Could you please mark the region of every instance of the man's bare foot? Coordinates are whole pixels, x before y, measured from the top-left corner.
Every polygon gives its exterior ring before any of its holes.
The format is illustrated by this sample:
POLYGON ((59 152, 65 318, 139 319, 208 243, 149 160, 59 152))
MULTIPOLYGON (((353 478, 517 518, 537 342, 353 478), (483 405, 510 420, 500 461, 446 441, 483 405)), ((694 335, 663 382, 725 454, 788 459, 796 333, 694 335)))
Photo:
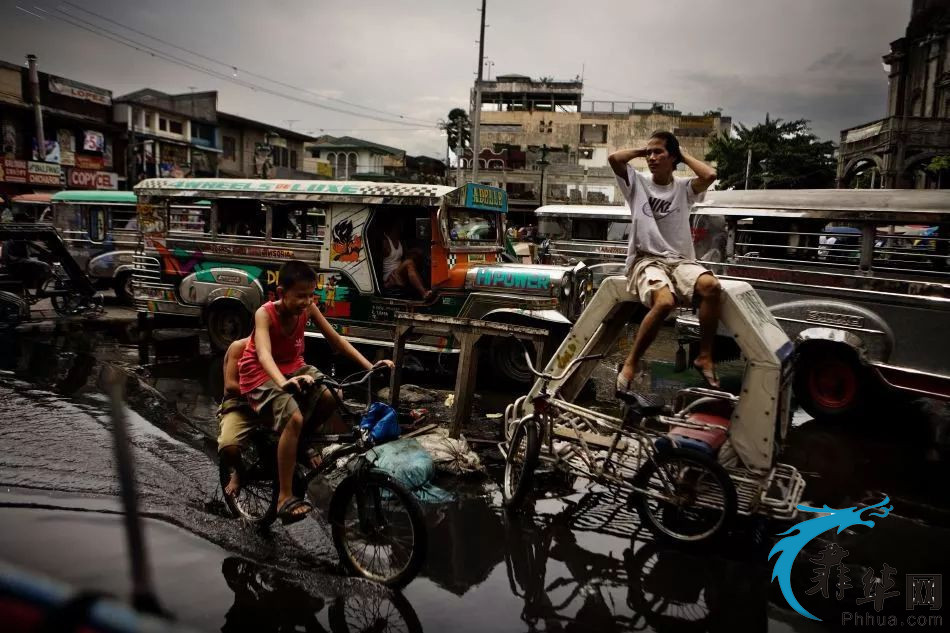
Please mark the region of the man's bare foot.
POLYGON ((635 391, 637 387, 636 383, 642 380, 646 375, 646 371, 641 362, 637 363, 625 362, 618 373, 616 387, 618 391, 635 391))
POLYGON ((224 489, 224 493, 230 497, 236 498, 240 492, 241 488, 240 479, 237 470, 233 469, 231 471, 231 475, 227 484, 224 489))
POLYGON ((321 453, 319 449, 315 448, 311 448, 307 450, 308 462, 311 469, 315 469, 319 467, 323 462, 323 458, 321 453))
POLYGON ((702 357, 698 357, 694 362, 694 367, 701 375, 709 387, 716 389, 720 389, 720 383, 716 371, 714 362, 710 359, 703 359, 702 357))

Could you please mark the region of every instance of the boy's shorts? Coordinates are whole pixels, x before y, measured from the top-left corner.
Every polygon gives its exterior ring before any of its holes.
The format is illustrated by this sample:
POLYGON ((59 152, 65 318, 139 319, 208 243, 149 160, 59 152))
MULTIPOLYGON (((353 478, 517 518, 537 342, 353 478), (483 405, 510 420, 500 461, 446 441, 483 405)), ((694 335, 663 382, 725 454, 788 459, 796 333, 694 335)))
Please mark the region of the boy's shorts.
POLYGON ((269 380, 250 392, 246 396, 252 410, 265 418, 271 416, 273 421, 272 427, 275 432, 281 433, 296 411, 300 411, 304 421, 308 421, 312 415, 319 400, 328 387, 322 383, 324 375, 314 367, 306 365, 285 377, 289 378, 304 375, 308 375, 314 378, 316 384, 303 396, 295 396, 278 387, 274 381, 269 380))
POLYGON ((268 425, 271 421, 265 416, 260 416, 253 411, 244 396, 237 396, 229 395, 224 398, 219 407, 217 413, 219 422, 218 451, 230 446, 237 446, 243 448, 247 443, 247 439, 254 430, 268 425))
POLYGON ((694 260, 667 258, 649 255, 637 257, 628 276, 627 290, 637 294, 641 303, 648 308, 652 306, 653 292, 664 287, 669 287, 679 305, 692 306, 695 286, 699 276, 711 272, 694 260))

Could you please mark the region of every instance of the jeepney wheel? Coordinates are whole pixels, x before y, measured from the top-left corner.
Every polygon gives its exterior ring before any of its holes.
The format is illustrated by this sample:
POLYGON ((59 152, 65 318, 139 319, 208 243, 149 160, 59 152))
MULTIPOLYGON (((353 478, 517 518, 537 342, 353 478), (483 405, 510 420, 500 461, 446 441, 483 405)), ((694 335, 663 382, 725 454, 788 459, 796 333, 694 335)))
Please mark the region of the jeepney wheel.
POLYGON ((210 307, 207 317, 207 328, 211 346, 216 350, 222 352, 227 350, 231 343, 250 334, 251 326, 250 315, 243 305, 229 302, 224 305, 210 307))
MULTIPOLYGON (((527 387, 532 383, 534 378, 529 369, 524 356, 524 348, 520 342, 511 338, 496 337, 491 341, 489 349, 489 357, 492 373, 496 376, 501 378, 511 385, 517 387, 527 387)), ((534 346, 529 342, 524 342, 530 355, 534 356, 534 346)))
POLYGON ((861 413, 869 394, 869 378, 854 352, 849 348, 833 344, 818 344, 801 351, 795 367, 794 392, 800 406, 815 419, 830 421, 843 421, 852 419, 861 413))
POLYGON ((117 300, 124 305, 133 305, 133 301, 132 272, 124 272, 116 276, 113 287, 117 300))

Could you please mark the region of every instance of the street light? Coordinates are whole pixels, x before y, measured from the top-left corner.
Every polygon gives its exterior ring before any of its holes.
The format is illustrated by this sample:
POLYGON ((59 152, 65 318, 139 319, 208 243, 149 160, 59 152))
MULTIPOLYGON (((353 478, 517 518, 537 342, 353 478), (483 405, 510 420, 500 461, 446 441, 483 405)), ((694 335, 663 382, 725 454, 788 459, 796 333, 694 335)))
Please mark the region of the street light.
POLYGON ((544 183, 545 169, 550 163, 546 158, 548 151, 547 145, 543 143, 541 150, 541 159, 536 161, 536 164, 540 166, 541 170, 540 187, 539 201, 541 206, 543 206, 545 202, 544 183))

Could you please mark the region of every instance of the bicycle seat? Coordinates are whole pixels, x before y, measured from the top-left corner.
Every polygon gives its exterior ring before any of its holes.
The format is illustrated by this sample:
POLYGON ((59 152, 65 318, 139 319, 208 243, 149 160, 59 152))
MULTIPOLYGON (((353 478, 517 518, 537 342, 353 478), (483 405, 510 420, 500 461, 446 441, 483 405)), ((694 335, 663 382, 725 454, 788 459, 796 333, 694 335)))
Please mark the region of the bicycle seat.
POLYGON ((624 391, 618 390, 615 395, 629 407, 632 412, 639 416, 646 417, 656 415, 662 412, 666 405, 664 398, 656 394, 643 394, 630 391, 624 391))

